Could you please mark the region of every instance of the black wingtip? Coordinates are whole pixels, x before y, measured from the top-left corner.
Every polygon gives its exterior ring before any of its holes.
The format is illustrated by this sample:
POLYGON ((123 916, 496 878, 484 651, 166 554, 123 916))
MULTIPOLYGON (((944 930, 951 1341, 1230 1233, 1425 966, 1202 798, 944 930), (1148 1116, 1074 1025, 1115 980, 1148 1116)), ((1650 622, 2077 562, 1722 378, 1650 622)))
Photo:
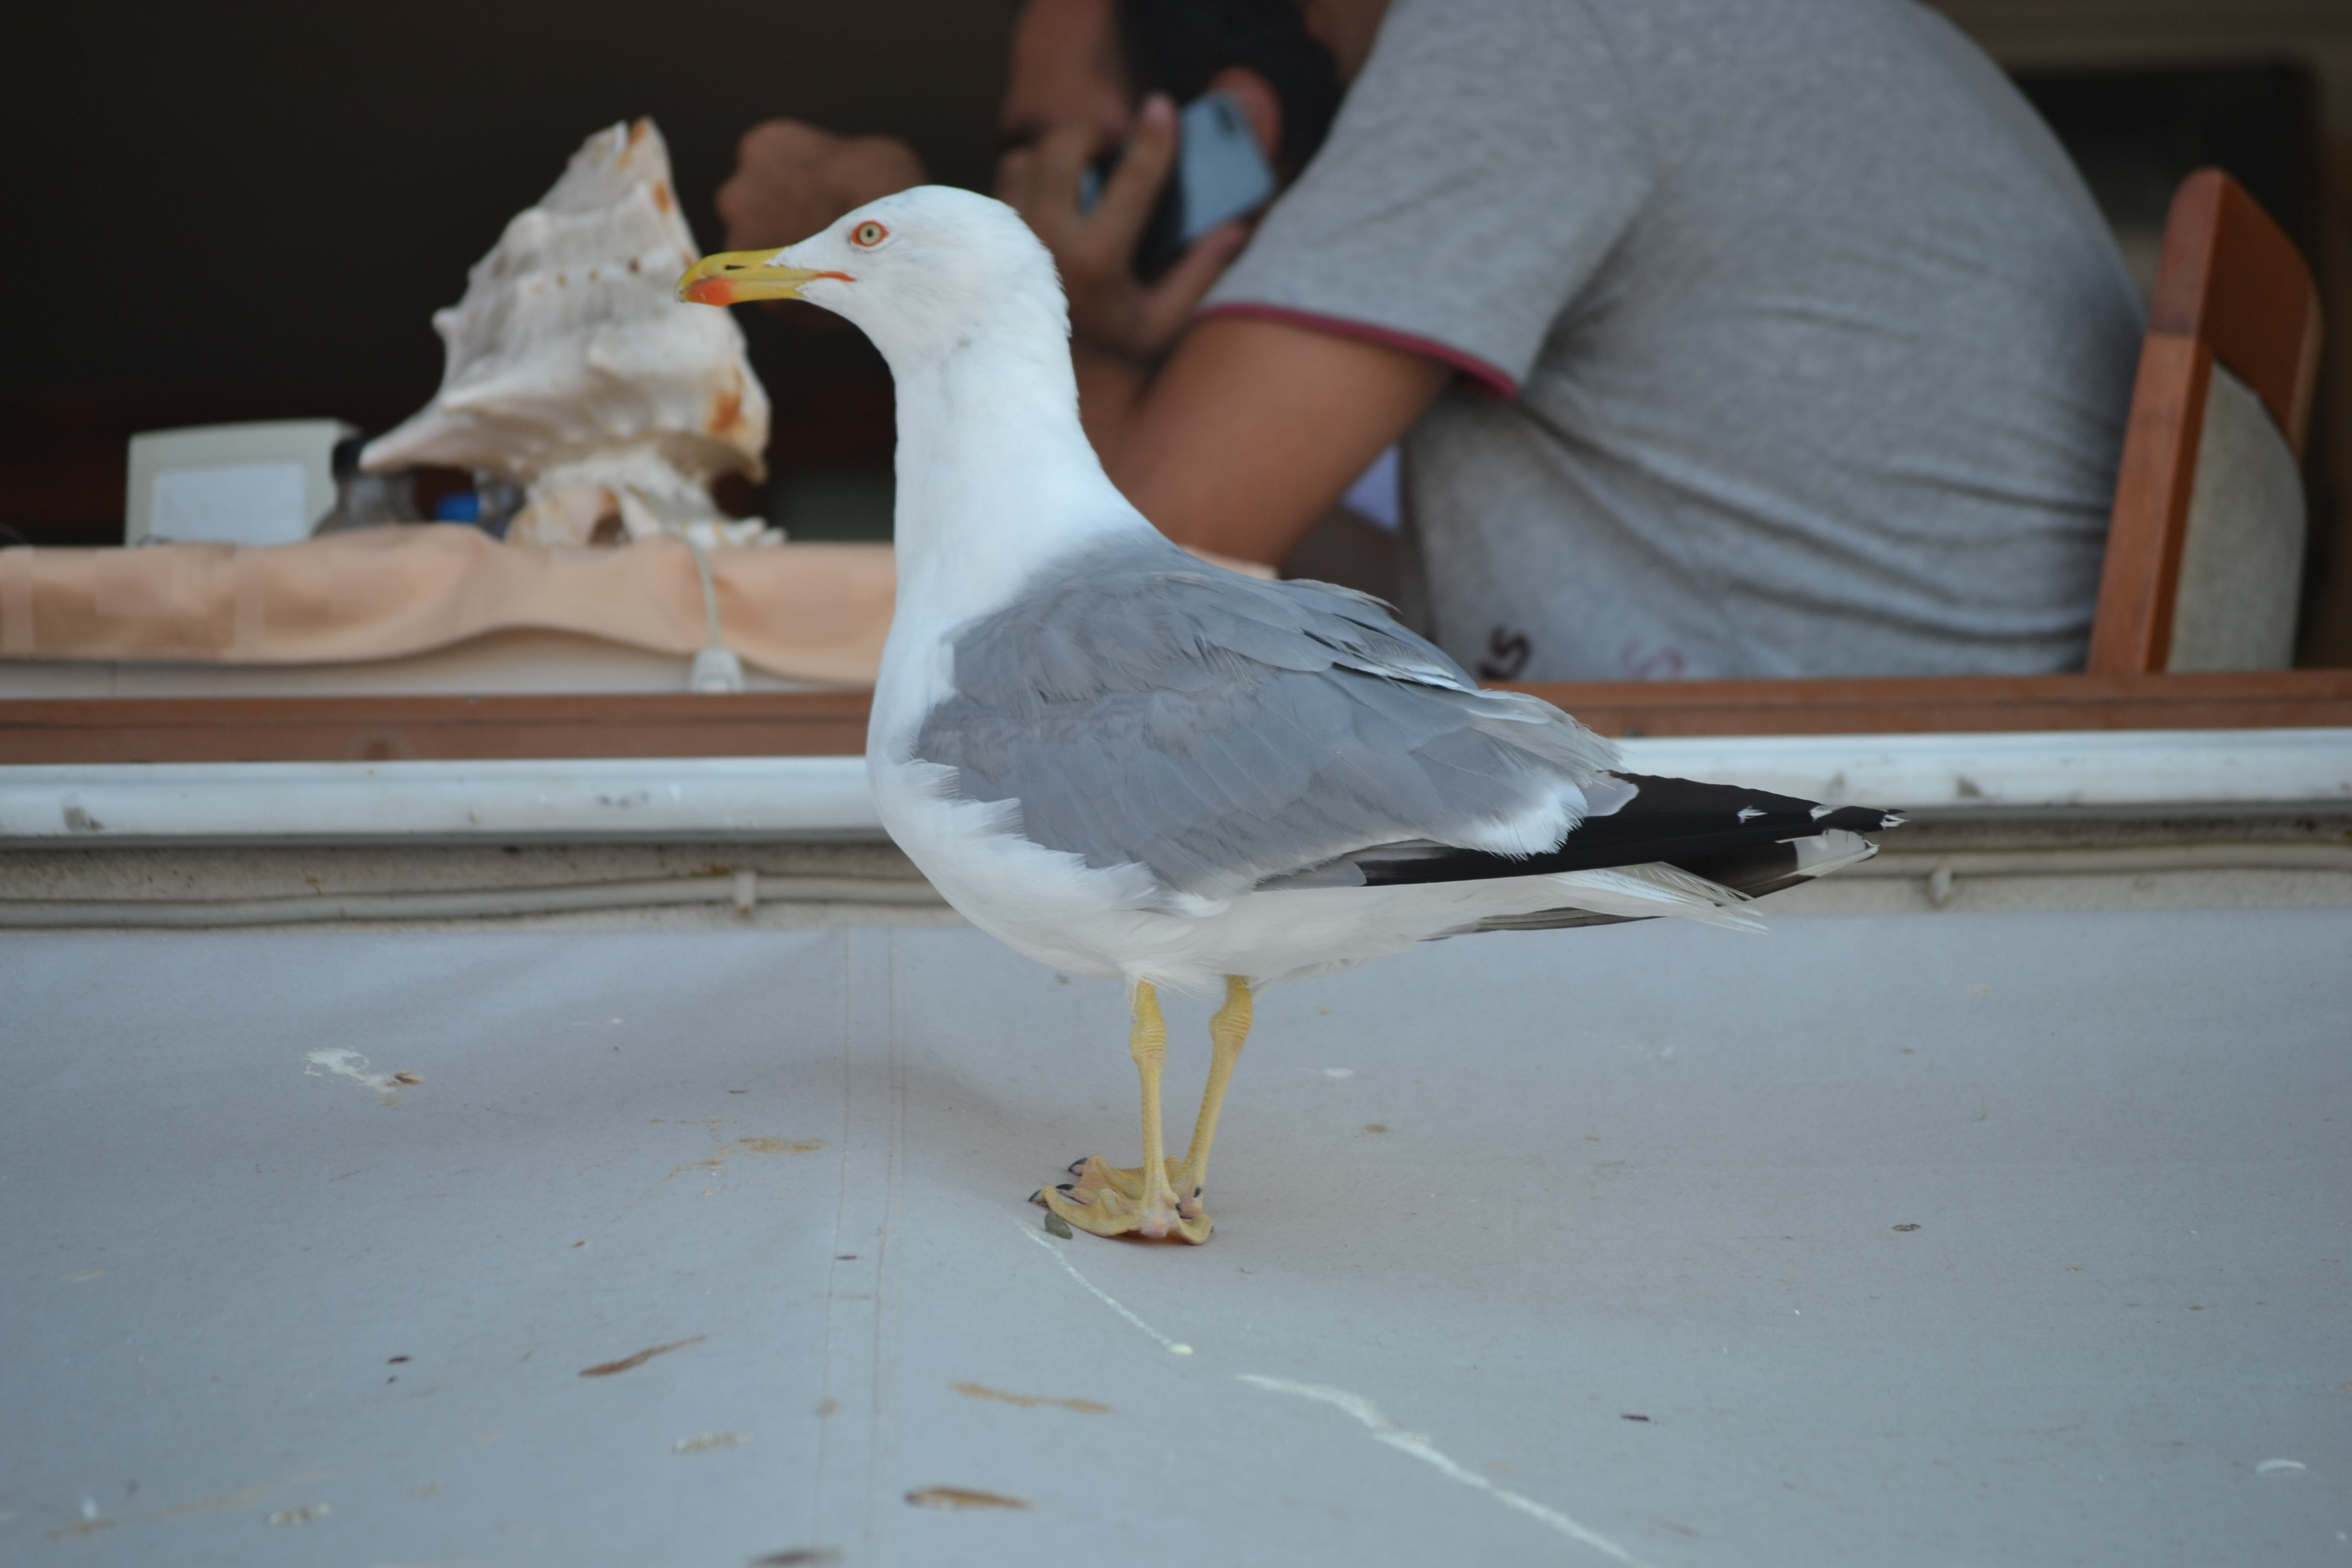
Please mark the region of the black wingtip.
MULTIPOLYGON (((1788 885, 1799 868, 1791 844, 1834 830, 1867 836, 1903 824, 1903 813, 1856 805, 1830 805, 1748 787, 1620 772, 1615 776, 1634 786, 1636 794, 1610 815, 1585 818, 1554 850, 1516 858, 1486 851, 1420 844, 1379 847, 1349 857, 1368 886, 1520 877, 1663 862, 1754 896, 1788 885)), ((1545 911, 1544 924, 1562 923, 1545 911)))

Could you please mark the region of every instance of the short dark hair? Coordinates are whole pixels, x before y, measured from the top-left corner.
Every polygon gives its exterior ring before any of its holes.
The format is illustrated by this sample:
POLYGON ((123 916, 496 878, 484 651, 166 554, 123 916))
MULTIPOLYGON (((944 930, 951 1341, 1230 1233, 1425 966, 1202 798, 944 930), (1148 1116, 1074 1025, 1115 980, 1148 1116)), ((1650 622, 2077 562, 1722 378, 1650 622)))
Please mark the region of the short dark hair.
POLYGON ((1334 59, 1324 47, 1307 35, 1295 0, 1117 0, 1116 19, 1122 61, 1136 96, 1164 91, 1181 104, 1198 97, 1218 72, 1236 66, 1255 70, 1268 80, 1282 109, 1282 136, 1275 160, 1286 178, 1302 171, 1327 135, 1342 94, 1334 59))

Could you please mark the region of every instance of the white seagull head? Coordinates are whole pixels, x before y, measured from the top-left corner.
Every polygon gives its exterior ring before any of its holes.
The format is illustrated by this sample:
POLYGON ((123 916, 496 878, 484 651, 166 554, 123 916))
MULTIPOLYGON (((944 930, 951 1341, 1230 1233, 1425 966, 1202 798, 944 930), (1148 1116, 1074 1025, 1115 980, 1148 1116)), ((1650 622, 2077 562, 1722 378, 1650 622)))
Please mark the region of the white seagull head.
POLYGON ((948 355, 984 333, 1048 334, 1057 345, 1067 337, 1067 310, 1050 254, 1012 208, 992 198, 950 186, 926 185, 906 190, 857 207, 813 237, 778 250, 724 253, 706 257, 679 279, 679 300, 721 306, 754 300, 799 299, 839 314, 861 328, 895 365, 908 359, 948 355))

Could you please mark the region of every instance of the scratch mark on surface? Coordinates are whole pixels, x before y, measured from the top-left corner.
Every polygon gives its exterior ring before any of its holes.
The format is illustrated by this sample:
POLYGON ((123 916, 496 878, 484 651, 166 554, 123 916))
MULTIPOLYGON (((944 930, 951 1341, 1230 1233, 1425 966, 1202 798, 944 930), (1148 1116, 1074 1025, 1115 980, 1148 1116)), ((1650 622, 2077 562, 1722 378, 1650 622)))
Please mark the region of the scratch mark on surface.
POLYGON ((961 1510, 986 1508, 1026 1510, 1034 1509, 1034 1503, 1014 1497, 976 1489, 950 1487, 932 1487, 908 1491, 904 1500, 914 1507, 944 1510, 961 1510))
POLYGON ((279 1482, 252 1486, 211 1498, 169 1507, 114 1516, 98 1515, 94 1503, 85 1500, 83 1519, 47 1532, 50 1540, 60 1540, 87 1535, 127 1522, 180 1518, 206 1513, 229 1511, 253 1507, 273 1491, 325 1478, 331 1472, 306 1472, 279 1482))
POLYGON ((368 1071, 369 1059, 363 1054, 345 1048, 329 1048, 308 1053, 305 1076, 321 1076, 315 1068, 325 1068, 331 1075, 347 1077, 375 1092, 379 1103, 390 1109, 400 1104, 400 1089, 423 1083, 424 1079, 412 1072, 373 1073, 368 1071))
POLYGON ((950 1384, 951 1390, 967 1398, 1002 1402, 1024 1408, 1056 1407, 1084 1414, 1114 1414, 1112 1406, 1082 1398, 1064 1398, 1027 1395, 997 1389, 974 1382, 958 1382, 950 1384))
POLYGON ((798 1154, 814 1152, 824 1147, 823 1139, 787 1139, 753 1135, 735 1138, 731 1145, 719 1139, 719 1129, 730 1123, 722 1119, 701 1122, 710 1131, 716 1146, 710 1154, 700 1160, 677 1165, 646 1191, 647 1195, 675 1177, 691 1170, 722 1171, 730 1158, 737 1153, 767 1155, 779 1154, 798 1154))
POLYGON ((1191 1345, 1176 1342, 1153 1328, 1085 1277, 1069 1262, 1060 1247, 1039 1233, 1032 1231, 1024 1225, 1014 1222, 1018 1233, 1047 1250, 1066 1272, 1086 1289, 1172 1354, 1188 1356, 1195 1352, 1191 1345))
POLYGON ((215 1497, 181 1505, 163 1510, 161 1517, 183 1517, 202 1513, 236 1510, 257 1505, 271 1492, 290 1486, 322 1478, 326 1472, 311 1472, 298 1476, 283 1482, 252 1486, 215 1497))
POLYGON ((108 1271, 104 1269, 92 1269, 82 1271, 65 1277, 63 1282, 69 1284, 86 1283, 104 1276, 108 1271))
POLYGON ((1342 1390, 1246 1373, 1238 1374, 1238 1380, 1260 1388, 1331 1405, 1358 1420, 1381 1442, 1427 1463, 1449 1478, 1491 1496, 1503 1505, 1537 1520, 1556 1531, 1636 1568, 1648 1566, 1619 1545, 1565 1515, 1497 1485, 1487 1478, 1464 1467, 1436 1448, 1424 1435, 1407 1431, 1396 1426, 1369 1399, 1342 1390))
POLYGON ((707 1336, 698 1335, 649 1348, 627 1357, 583 1369, 577 1375, 583 1377, 603 1377, 625 1372, 644 1364, 658 1355, 704 1342, 707 1336))
POLYGON ((267 1523, 272 1526, 282 1526, 302 1523, 332 1514, 331 1504, 319 1503, 274 1511, 267 1517, 267 1523))
POLYGON ((682 1455, 705 1453, 736 1447, 751 1441, 753 1434, 734 1432, 710 1432, 677 1440, 672 1446, 672 1451, 682 1455))
POLYGON ((2304 1463, 2285 1458, 2271 1458, 2261 1462, 2255 1467, 2256 1474, 2293 1474, 2305 1472, 2307 1468, 2304 1463))

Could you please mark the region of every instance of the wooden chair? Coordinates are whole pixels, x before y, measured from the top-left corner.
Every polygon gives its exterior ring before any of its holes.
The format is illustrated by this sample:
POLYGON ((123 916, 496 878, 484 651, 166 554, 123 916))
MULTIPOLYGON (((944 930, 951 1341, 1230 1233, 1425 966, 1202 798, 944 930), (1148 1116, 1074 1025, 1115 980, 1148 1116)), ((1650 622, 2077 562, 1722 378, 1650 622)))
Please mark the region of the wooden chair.
POLYGON ((2321 335, 2320 301, 2309 269, 2291 241, 2242 188, 2221 171, 2207 168, 2186 178, 2171 204, 2126 433, 2087 664, 2089 673, 2277 668, 2290 663, 2305 526, 2299 466, 2314 390, 2321 335))

